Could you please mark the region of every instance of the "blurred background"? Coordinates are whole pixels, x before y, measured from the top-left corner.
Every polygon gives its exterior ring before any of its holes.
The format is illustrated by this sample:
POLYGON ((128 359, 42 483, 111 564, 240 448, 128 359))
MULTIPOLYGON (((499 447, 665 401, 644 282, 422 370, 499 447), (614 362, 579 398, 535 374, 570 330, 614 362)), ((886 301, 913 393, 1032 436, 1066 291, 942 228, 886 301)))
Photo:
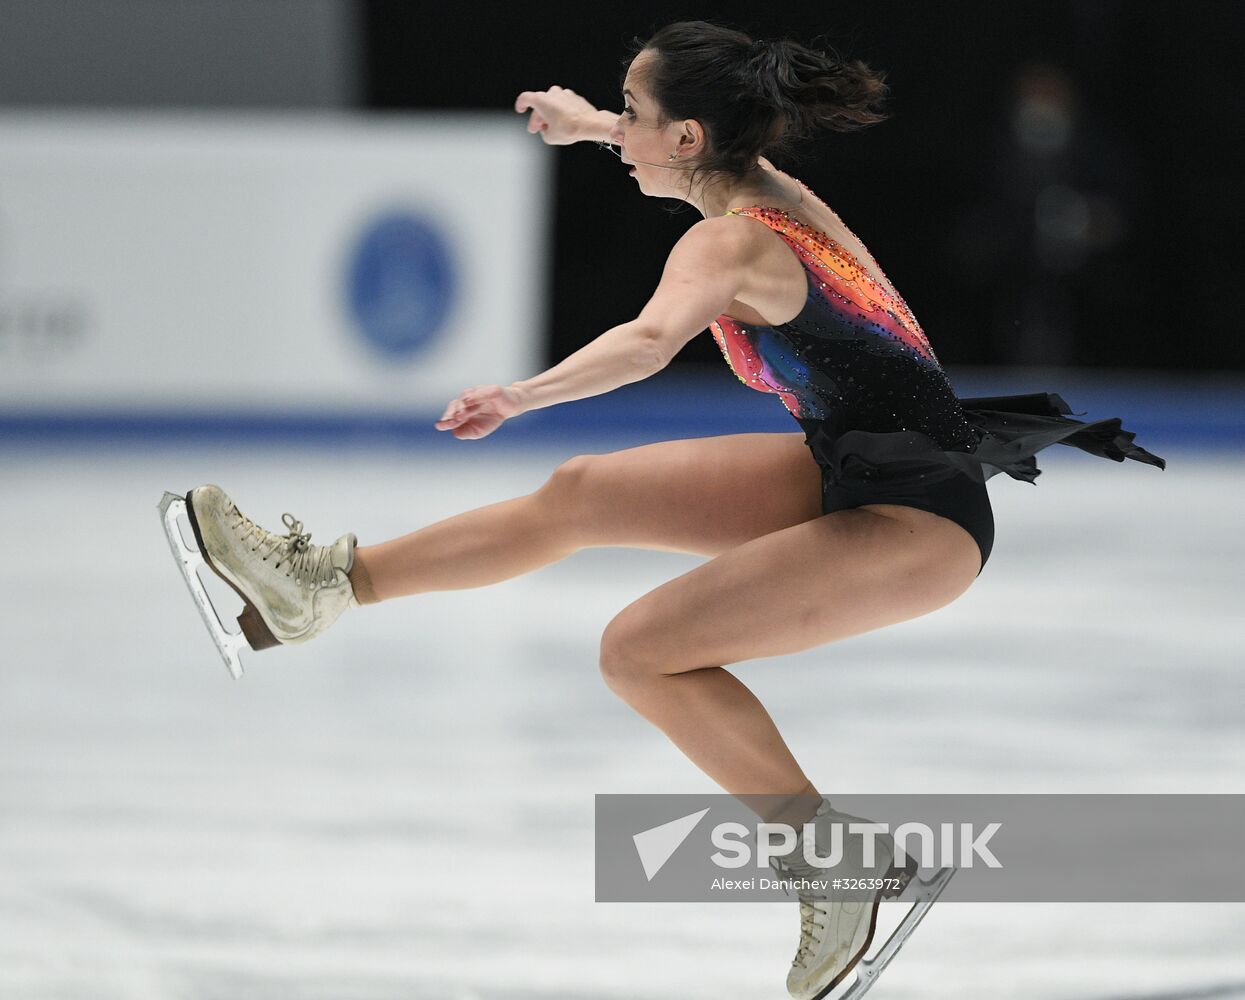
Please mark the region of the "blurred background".
MULTIPOLYGON (((591 144, 547 148, 512 110, 517 93, 560 84, 617 111, 627 43, 675 19, 709 18, 761 37, 818 38, 888 74, 891 120, 856 134, 822 134, 781 166, 819 193, 867 245, 919 319, 961 396, 1053 390, 1088 420, 1119 415, 1167 471, 1049 448, 1037 486, 991 480, 998 536, 990 564, 970 593, 934 615, 806 654, 733 667, 767 705, 808 772, 826 792, 1245 792, 1245 632, 1239 611, 1245 543, 1231 521, 1245 483, 1245 339, 1238 335, 1243 156, 1235 136, 1245 85, 1237 52, 1245 11, 1235 0, 875 3, 765 10, 752 3, 440 5, 382 0, 0 0, 0 513, 14 538, 0 592, 0 998, 364 998, 777 997, 799 934, 794 907, 593 904, 593 793, 706 791, 708 780, 600 683, 595 664, 600 630, 625 604, 699 561, 678 554, 599 549, 482 591, 422 596, 348 616, 316 645, 250 659, 242 682, 229 680, 173 567, 154 512, 161 493, 219 481, 251 516, 271 528, 291 509, 325 542, 350 529, 365 543, 538 487, 563 458, 675 437, 796 429, 779 401, 741 387, 706 334, 657 377, 605 396, 527 414, 481 442, 455 442, 431 424, 463 386, 527 378, 640 310, 657 283, 669 248, 700 216, 689 206, 642 197, 621 164, 591 144), (897 701, 905 724, 880 730, 867 707, 897 701)), ((1039 906, 1019 904, 938 907, 876 988, 875 997, 1245 997, 1245 905, 1039 906)))

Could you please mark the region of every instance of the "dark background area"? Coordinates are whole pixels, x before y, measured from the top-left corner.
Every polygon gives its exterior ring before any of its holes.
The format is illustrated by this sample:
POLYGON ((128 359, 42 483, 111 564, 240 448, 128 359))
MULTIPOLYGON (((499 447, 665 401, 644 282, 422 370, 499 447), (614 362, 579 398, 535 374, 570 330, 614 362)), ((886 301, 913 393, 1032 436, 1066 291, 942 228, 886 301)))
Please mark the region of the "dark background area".
MULTIPOLYGON (((1244 92, 1238 48, 1245 26, 1245 3, 1127 3, 1114 0, 922 3, 876 0, 867 5, 789 5, 769 13, 755 3, 470 5, 442 6, 370 0, 363 10, 361 103, 372 109, 510 109, 520 90, 568 86, 603 108, 619 111, 625 42, 676 19, 711 19, 759 37, 824 38, 845 58, 858 58, 887 73, 892 119, 859 133, 820 133, 797 160, 775 160, 829 203, 870 250, 916 314, 944 364, 1014 364, 1216 370, 1245 368, 1245 339, 1237 333, 1244 201, 1238 193, 1244 165, 1237 138, 1244 92), (1052 165, 1016 147, 1010 123, 1020 76, 1036 67, 1064 80, 1077 112, 1067 155, 1052 165), (1043 248, 1035 251, 1035 227, 1045 231, 1043 248), (1091 228, 1090 244, 1074 237, 1091 228)), ((657 283, 669 248, 700 216, 693 207, 641 195, 618 161, 589 143, 547 149, 556 162, 555 258, 546 289, 552 300, 550 358, 560 358, 604 330, 635 315, 657 283)), ((722 365, 711 339, 702 335, 683 351, 680 363, 722 365)))
MULTIPOLYGON (((1245 97, 1240 41, 1245 35, 1245 1, 1032 0, 790 5, 771 11, 756 3, 583 5, 575 3, 437 5, 396 0, 0 0, 0 110, 209 108, 297 113, 491 111, 524 129, 527 118, 511 111, 517 93, 561 84, 616 112, 627 42, 676 19, 711 19, 760 37, 818 41, 887 73, 890 120, 857 133, 820 133, 780 166, 808 184, 862 239, 913 310, 944 364, 1148 369, 1156 372, 1245 370, 1245 342, 1237 326, 1245 201, 1238 192, 1245 170, 1238 134, 1245 97), (1061 137, 1048 120, 1017 117, 1021 93, 1056 101, 1071 128, 1061 137)), ((657 284, 670 247, 700 216, 690 205, 643 196, 621 162, 589 143, 540 149, 555 165, 554 259, 542 289, 549 303, 548 357, 555 360, 639 311, 657 284)), ((690 343, 678 361, 726 371, 709 336, 690 343)))

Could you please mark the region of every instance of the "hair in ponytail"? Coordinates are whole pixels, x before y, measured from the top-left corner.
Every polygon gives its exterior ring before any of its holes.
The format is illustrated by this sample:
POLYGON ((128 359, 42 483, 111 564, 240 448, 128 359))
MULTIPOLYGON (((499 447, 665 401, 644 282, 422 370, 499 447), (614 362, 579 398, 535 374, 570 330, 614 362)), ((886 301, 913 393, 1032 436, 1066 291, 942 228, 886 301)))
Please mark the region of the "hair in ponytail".
POLYGON ((662 111, 662 124, 694 118, 705 127, 711 151, 692 169, 692 181, 699 172, 743 176, 761 155, 782 156, 816 130, 855 131, 888 119, 881 107, 889 92, 884 75, 858 60, 844 62, 833 49, 825 51, 787 39, 755 41, 744 33, 707 21, 681 21, 664 26, 647 39, 633 38, 626 65, 643 50, 656 54, 644 82, 662 111))
POLYGON ((792 41, 786 39, 762 43, 758 54, 753 57, 758 86, 773 106, 780 109, 789 121, 796 123, 797 130, 806 133, 818 127, 839 131, 854 131, 888 119, 879 107, 889 90, 884 81, 884 74, 875 71, 859 60, 848 62, 792 41))

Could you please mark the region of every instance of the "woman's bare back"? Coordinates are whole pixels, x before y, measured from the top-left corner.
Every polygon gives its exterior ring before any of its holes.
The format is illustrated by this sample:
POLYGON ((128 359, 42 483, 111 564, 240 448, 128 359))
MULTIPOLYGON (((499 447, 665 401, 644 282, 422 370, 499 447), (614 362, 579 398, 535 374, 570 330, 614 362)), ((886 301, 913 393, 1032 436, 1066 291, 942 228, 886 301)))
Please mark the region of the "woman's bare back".
MULTIPOLYGON (((807 294, 807 280, 804 269, 789 247, 768 235, 757 225, 757 261, 749 287, 736 298, 726 315, 748 325, 780 325, 795 318, 803 308, 807 294)), ((836 245, 853 259, 864 275, 890 296, 902 300, 864 245, 846 226, 836 213, 807 187, 762 158, 760 162, 788 192, 781 205, 768 206, 784 212, 793 222, 816 231, 825 240, 836 245)), ((739 203, 731 208, 757 207, 739 203)))

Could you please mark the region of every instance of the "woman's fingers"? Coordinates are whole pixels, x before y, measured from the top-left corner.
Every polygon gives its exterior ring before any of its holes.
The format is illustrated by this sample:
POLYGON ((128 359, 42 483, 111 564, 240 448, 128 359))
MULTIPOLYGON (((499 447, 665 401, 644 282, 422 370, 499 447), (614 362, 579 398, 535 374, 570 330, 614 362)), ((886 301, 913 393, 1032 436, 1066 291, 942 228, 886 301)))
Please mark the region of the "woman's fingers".
POLYGON ((577 141, 575 126, 577 117, 595 110, 590 103, 570 89, 554 85, 543 91, 524 91, 519 94, 515 102, 515 110, 521 113, 530 112, 527 132, 540 135, 545 144, 565 145, 577 141))
POLYGON ((484 437, 496 430, 505 420, 504 409, 498 402, 505 399, 505 390, 495 385, 484 385, 467 388, 448 404, 442 416, 434 425, 438 430, 450 430, 457 439, 474 439, 484 437))
POLYGON ((538 92, 532 92, 524 91, 516 98, 515 110, 520 113, 531 110, 531 114, 527 126, 528 133, 535 133, 547 128, 547 122, 542 112, 542 94, 538 92))
POLYGON ((473 401, 472 394, 474 387, 471 389, 465 389, 453 400, 448 404, 442 418, 443 420, 449 417, 464 406, 473 401))
POLYGON ((442 416, 434 425, 439 429, 450 429, 461 426, 464 422, 477 413, 483 404, 475 395, 475 387, 464 391, 455 399, 448 404, 442 416))

